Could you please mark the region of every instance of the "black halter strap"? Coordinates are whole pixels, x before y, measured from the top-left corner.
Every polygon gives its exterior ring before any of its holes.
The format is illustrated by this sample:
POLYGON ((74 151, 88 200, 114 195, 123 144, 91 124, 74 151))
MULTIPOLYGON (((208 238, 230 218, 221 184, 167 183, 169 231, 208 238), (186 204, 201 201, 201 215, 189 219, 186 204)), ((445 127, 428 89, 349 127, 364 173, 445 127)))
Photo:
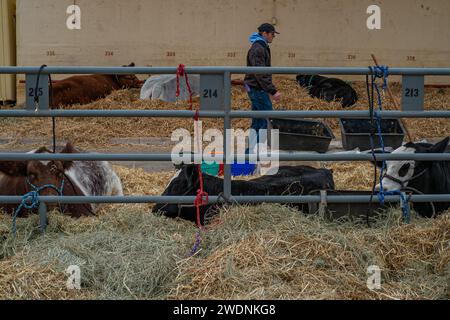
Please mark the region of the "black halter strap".
POLYGON ((401 188, 401 189, 405 188, 405 184, 410 182, 424 175, 428 170, 428 168, 427 168, 423 170, 418 174, 414 176, 407 180, 403 181, 397 178, 387 174, 388 173, 384 174, 383 179, 386 178, 390 180, 399 184, 400 184, 401 188))

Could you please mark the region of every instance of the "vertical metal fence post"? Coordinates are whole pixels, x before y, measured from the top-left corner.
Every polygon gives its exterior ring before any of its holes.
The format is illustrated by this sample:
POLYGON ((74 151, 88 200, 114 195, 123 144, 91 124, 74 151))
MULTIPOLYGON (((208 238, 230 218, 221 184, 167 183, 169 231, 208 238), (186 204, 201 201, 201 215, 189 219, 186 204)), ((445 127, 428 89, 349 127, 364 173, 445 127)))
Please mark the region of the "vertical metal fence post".
POLYGON ((231 198, 231 170, 230 153, 232 152, 231 147, 231 129, 231 119, 230 115, 231 109, 231 76, 230 72, 224 72, 224 113, 225 111, 224 120, 224 153, 225 157, 224 172, 224 187, 223 194, 225 199, 227 200, 231 198))

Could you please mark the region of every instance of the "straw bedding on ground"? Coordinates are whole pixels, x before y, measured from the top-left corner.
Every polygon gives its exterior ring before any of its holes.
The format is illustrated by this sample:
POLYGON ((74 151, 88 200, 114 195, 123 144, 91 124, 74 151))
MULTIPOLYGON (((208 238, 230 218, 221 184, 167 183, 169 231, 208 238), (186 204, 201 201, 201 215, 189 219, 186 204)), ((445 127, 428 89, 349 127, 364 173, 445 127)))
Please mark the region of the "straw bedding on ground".
MULTIPOLYGON (((212 225, 202 236, 200 251, 192 257, 188 257, 197 231, 193 225, 185 221, 171 220, 150 214, 141 208, 113 211, 96 218, 76 220, 52 214, 47 234, 42 238, 36 229, 37 221, 36 217, 20 221, 15 243, 9 234, 0 239, 2 259, 0 263, 0 299, 91 299, 96 298, 107 299, 450 299, 450 217, 448 213, 435 220, 414 219, 411 225, 401 224, 399 211, 391 211, 370 228, 354 222, 330 223, 318 216, 304 216, 292 209, 279 205, 262 205, 255 207, 227 207, 212 221, 212 225), (67 290, 65 270, 70 265, 81 266, 82 291, 67 290), (377 264, 382 270, 382 290, 370 291, 367 287, 367 267, 377 264)), ((9 220, 2 217, 0 225, 3 231, 9 227, 9 220)))
MULTIPOLYGON (((414 217, 411 225, 402 224, 400 210, 387 211, 370 229, 364 223, 356 221, 330 222, 319 216, 305 216, 288 207, 279 205, 241 206, 224 207, 210 223, 207 231, 203 233, 200 250, 194 257, 189 256, 198 229, 188 221, 167 219, 150 213, 151 205, 111 205, 103 207, 98 217, 75 220, 52 212, 46 236, 42 237, 37 229, 38 217, 19 219, 16 239, 10 233, 11 217, 0 215, 0 299, 407 299, 450 299, 450 212, 435 220, 427 220, 414 217), (367 268, 372 265, 379 265, 383 274, 382 291, 367 290, 367 268), (66 268, 71 265, 80 265, 82 272, 82 291, 68 290, 66 268)), ((124 183, 126 195, 160 194, 173 173, 152 173, 115 166, 124 183)), ((336 179, 338 184, 344 185, 355 180, 346 176, 336 179)))
MULTIPOLYGON (((57 138, 66 141, 72 141, 81 147, 94 149, 112 145, 110 140, 114 138, 147 137, 169 137, 176 128, 184 128, 193 131, 192 119, 160 118, 62 118, 57 121, 57 138)), ((87 105, 76 105, 67 108, 76 109, 152 109, 161 110, 168 109, 185 110, 187 106, 186 102, 180 102, 180 104, 149 100, 143 101, 139 99, 139 89, 115 91, 107 97, 87 105)), ((293 78, 277 76, 274 81, 283 94, 282 101, 274 106, 277 110, 342 110, 340 103, 336 102, 329 103, 309 96, 306 89, 299 87, 293 78)), ((10 118, 0 120, 0 124, 3 128, 0 138, 10 138, 14 139, 10 144, 1 146, 2 150, 20 146, 21 139, 28 137, 49 139, 51 135, 51 119, 14 119, 10 118)), ((449 119, 426 119, 424 120, 405 120, 414 140, 448 135, 449 119)), ((450 89, 443 89, 427 88, 425 96, 425 109, 446 110, 450 108, 450 89)), ((232 103, 233 109, 249 110, 250 106, 248 96, 241 87, 232 87, 232 103)), ((367 110, 368 106, 365 90, 365 83, 361 81, 356 81, 352 83, 359 96, 359 102, 351 110, 367 110)), ((204 129, 215 128, 221 130, 223 126, 223 120, 214 119, 204 119, 204 129)), ((233 123, 233 128, 249 129, 250 119, 235 119, 233 123)), ((325 119, 337 137, 341 136, 337 120, 333 119, 325 119)), ((401 85, 397 83, 392 83, 391 88, 395 96, 400 100, 401 85)), ((394 109, 392 103, 386 95, 383 99, 385 109, 394 109)), ((198 105, 198 98, 193 105, 198 105)))

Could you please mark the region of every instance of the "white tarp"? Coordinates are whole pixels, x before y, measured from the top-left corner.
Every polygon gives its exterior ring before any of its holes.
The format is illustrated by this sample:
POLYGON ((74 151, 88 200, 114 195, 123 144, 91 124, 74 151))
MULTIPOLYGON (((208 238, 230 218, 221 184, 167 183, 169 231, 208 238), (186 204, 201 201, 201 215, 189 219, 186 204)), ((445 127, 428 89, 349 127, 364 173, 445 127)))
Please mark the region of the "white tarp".
MULTIPOLYGON (((176 75, 155 75, 157 76, 152 76, 148 79, 145 82, 141 89, 140 99, 144 100, 145 99, 160 100, 170 102, 176 102, 176 92, 177 88, 176 79, 176 75)), ((193 93, 193 97, 199 95, 200 85, 200 75, 188 75, 189 84, 193 93)), ((180 77, 180 91, 179 100, 189 100, 189 92, 186 83, 184 75, 183 77, 180 77)))

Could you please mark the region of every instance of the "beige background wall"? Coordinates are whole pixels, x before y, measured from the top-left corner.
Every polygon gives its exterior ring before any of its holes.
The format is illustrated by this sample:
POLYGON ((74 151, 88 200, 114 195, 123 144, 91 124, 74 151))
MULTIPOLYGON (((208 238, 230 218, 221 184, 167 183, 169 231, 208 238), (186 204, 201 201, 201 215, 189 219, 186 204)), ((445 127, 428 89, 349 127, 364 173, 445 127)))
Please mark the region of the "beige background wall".
MULTIPOLYGON (((16 57, 15 44, 16 40, 15 19, 15 0, 0 0, 0 65, 13 66, 16 64, 16 57)), ((16 100, 16 75, 4 74, 0 76, 0 104, 7 103, 16 100)))
POLYGON ((44 63, 51 65, 121 65, 133 61, 142 66, 172 66, 181 63, 189 65, 245 65, 245 57, 249 44, 247 38, 261 22, 275 22, 280 32, 272 46, 274 66, 365 66, 373 64, 369 55, 374 52, 382 64, 399 67, 450 67, 450 1, 444 0, 233 0, 17 0, 18 30, 18 65, 38 65, 44 63), (82 8, 81 30, 67 30, 66 25, 66 8, 74 2, 82 8), (367 30, 367 7, 372 4, 380 5, 382 12, 382 30, 367 30))

